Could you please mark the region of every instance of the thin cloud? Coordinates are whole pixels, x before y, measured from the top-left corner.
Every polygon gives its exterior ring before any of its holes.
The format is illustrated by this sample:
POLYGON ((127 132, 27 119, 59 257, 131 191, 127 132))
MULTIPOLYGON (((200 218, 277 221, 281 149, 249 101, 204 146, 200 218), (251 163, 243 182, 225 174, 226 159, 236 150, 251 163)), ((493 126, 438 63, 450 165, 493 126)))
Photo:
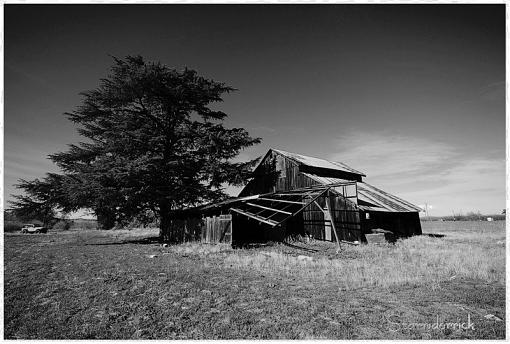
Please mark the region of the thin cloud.
POLYGON ((500 82, 495 82, 487 85, 479 89, 479 94, 482 99, 489 100, 502 100, 502 102, 505 98, 506 92, 506 85, 505 81, 498 81, 500 82))
POLYGON ((338 152, 332 155, 330 159, 344 162, 367 173, 367 180, 416 204, 434 204, 435 215, 445 215, 454 210, 493 212, 505 206, 505 159, 501 158, 476 157, 445 143, 399 135, 392 135, 388 132, 374 133, 358 132, 343 137, 337 141, 338 152))
POLYGON ((358 132, 345 136, 338 140, 337 145, 340 149, 338 153, 333 154, 330 158, 352 165, 354 168, 363 170, 369 177, 394 179, 396 175, 423 174, 428 171, 432 171, 437 168, 449 162, 456 154, 454 149, 450 146, 446 144, 427 140, 394 135, 387 132, 379 133, 374 133, 358 132))

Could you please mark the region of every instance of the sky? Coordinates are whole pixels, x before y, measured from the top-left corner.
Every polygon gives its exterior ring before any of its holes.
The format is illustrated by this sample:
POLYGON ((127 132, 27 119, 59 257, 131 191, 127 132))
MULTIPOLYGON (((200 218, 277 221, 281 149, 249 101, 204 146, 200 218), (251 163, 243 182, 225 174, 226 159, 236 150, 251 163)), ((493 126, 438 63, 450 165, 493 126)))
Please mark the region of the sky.
MULTIPOLYGON (((80 92, 94 89, 112 64, 112 56, 143 55, 147 60, 159 61, 175 69, 191 68, 208 78, 227 83, 238 90, 224 97, 224 102, 216 106, 229 115, 225 123, 227 127, 244 127, 252 135, 263 139, 262 144, 242 151, 238 160, 252 159, 264 154, 270 147, 343 162, 365 173, 367 182, 417 205, 428 205, 430 215, 448 215, 473 211, 496 214, 505 207, 505 5, 135 5, 6 5, 5 9, 4 104, 4 197, 7 202, 19 191, 14 186, 19 178, 34 179, 59 170, 47 158, 48 154, 66 150, 66 145, 80 140, 75 127, 63 114, 75 109, 81 102, 80 92)), ((232 194, 240 189, 230 188, 232 194)))

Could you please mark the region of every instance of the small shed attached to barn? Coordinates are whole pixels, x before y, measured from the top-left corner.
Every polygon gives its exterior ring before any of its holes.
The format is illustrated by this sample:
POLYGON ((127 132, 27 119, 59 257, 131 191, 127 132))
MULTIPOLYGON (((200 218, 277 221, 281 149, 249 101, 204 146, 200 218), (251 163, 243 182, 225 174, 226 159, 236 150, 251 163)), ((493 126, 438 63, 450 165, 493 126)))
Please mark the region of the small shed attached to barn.
POLYGON ((280 241, 295 235, 308 235, 318 240, 335 241, 366 242, 365 235, 378 228, 393 232, 396 237, 406 237, 422 234, 419 216, 420 208, 400 198, 367 183, 363 179, 367 175, 342 163, 307 156, 275 149, 270 149, 254 169, 252 179, 243 189, 237 198, 197 208, 192 216, 202 218, 201 233, 202 242, 230 242, 235 245, 252 242, 261 242, 271 240, 280 241))

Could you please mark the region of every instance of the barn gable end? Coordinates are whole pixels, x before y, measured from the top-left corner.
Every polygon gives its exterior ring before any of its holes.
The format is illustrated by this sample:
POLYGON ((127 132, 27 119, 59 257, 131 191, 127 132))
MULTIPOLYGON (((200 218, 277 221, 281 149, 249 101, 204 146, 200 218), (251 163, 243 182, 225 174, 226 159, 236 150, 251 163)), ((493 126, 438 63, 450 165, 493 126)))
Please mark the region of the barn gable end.
POLYGON ((364 174, 342 163, 329 161, 305 156, 280 150, 270 149, 254 169, 253 178, 240 193, 238 197, 280 191, 286 191, 316 185, 322 184, 307 175, 312 174, 328 177, 361 182, 364 174))

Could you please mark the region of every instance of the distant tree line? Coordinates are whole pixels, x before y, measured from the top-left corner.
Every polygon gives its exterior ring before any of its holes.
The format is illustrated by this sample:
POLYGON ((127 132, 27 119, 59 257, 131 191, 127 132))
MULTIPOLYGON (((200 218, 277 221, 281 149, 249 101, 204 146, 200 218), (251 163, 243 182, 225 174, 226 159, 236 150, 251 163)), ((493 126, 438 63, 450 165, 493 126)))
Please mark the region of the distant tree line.
POLYGON ((252 138, 244 128, 225 128, 222 122, 228 115, 212 106, 235 89, 225 84, 207 79, 190 69, 178 71, 157 62, 148 62, 139 56, 129 56, 124 59, 113 58, 115 63, 96 89, 82 93, 83 101, 74 111, 65 114, 76 126, 84 141, 70 145, 67 151, 51 154, 48 158, 60 168, 61 173, 48 173, 43 179, 21 180, 16 186, 24 192, 15 196, 11 204, 13 213, 20 218, 38 219, 47 226, 52 224, 58 212, 69 213, 83 208, 93 210, 101 229, 110 229, 117 225, 124 225, 134 220, 144 223, 158 221, 160 228, 160 239, 172 242, 170 235, 171 222, 186 208, 226 198, 225 185, 241 186, 249 180, 255 160, 244 162, 231 162, 241 150, 259 143, 261 138, 252 138))
POLYGON ((504 220, 506 219, 506 212, 505 210, 500 214, 483 214, 480 212, 468 212, 465 214, 455 214, 447 216, 442 216, 422 217, 421 220, 428 221, 440 221, 438 220, 447 221, 487 221, 487 218, 491 218, 495 221, 504 220))

